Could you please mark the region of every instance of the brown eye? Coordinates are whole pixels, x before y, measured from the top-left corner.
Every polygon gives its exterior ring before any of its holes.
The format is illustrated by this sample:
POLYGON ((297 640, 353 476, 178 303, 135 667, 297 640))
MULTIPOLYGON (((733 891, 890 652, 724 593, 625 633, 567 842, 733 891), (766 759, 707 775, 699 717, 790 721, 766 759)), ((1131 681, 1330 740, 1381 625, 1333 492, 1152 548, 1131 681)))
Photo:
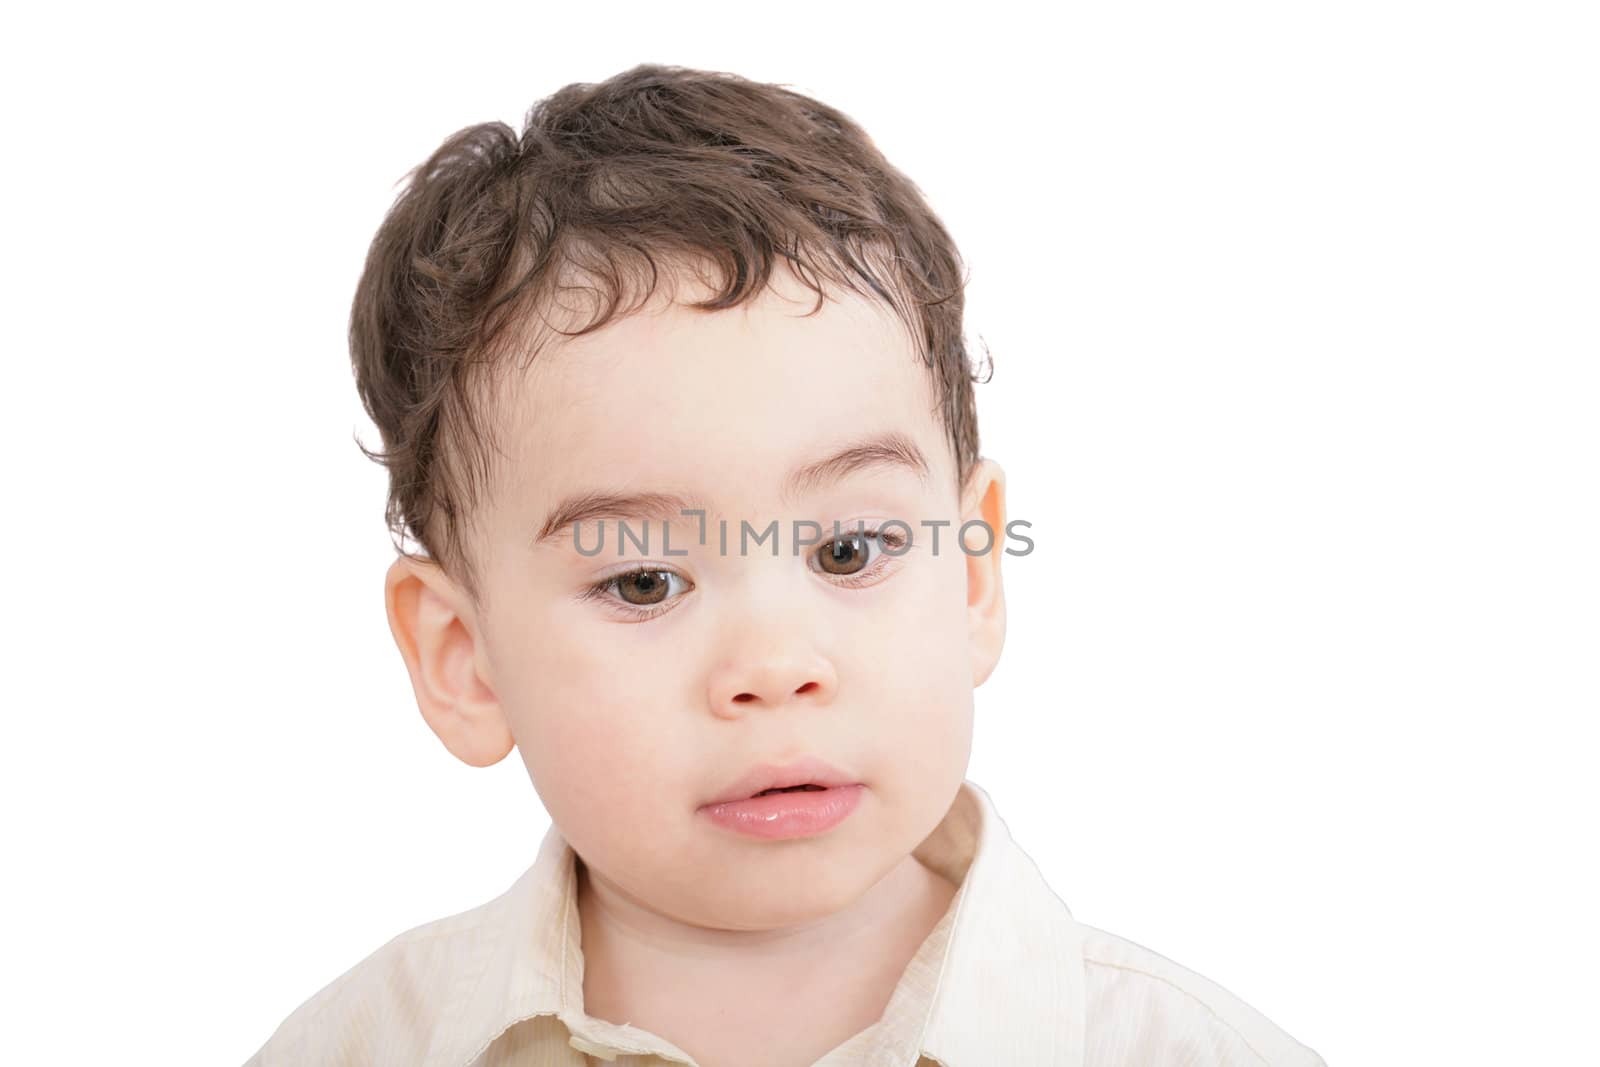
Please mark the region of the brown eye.
POLYGON ((633 571, 615 578, 616 587, 621 598, 629 604, 637 606, 646 606, 660 603, 666 596, 670 587, 671 572, 661 571, 633 571))
POLYGON ((859 572, 867 564, 867 537, 859 534, 853 534, 834 539, 821 546, 819 557, 822 569, 828 573, 847 575, 859 572))

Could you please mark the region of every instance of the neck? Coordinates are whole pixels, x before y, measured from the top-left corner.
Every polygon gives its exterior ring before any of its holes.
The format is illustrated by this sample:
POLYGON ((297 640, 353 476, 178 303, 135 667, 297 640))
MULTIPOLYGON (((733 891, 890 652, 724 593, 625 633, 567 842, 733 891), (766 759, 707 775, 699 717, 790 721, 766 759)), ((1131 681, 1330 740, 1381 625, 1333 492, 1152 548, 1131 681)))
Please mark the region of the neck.
POLYGON ((578 861, 578 896, 584 964, 584 1007, 589 1016, 651 1029, 693 1053, 690 1042, 725 1024, 731 1013, 770 1026, 782 1018, 811 1020, 812 1037, 824 1050, 879 1018, 908 962, 947 909, 957 888, 909 855, 845 910, 806 923, 767 930, 725 930, 684 924, 648 909, 578 861), (825 1033, 817 1029, 817 1020, 832 1015, 836 1024, 825 1033))

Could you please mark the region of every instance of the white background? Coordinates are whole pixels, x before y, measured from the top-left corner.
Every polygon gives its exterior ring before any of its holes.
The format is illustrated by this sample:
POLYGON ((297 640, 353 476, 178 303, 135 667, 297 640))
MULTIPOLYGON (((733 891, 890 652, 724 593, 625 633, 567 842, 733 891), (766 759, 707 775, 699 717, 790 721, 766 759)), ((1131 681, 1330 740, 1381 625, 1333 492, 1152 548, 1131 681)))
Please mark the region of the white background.
POLYGON ((8 1062, 237 1063, 296 1006, 394 934, 496 896, 529 864, 548 823, 517 757, 478 771, 451 758, 423 724, 383 617, 384 476, 351 439, 379 445, 358 404, 344 344, 349 305, 368 242, 406 172, 460 126, 521 116, 539 96, 649 59, 791 84, 853 114, 927 194, 972 265, 969 328, 990 344, 996 374, 979 389, 983 451, 1008 469, 1010 514, 1033 522, 1037 551, 1008 561, 1009 641, 997 674, 978 691, 979 729, 971 772, 1077 918, 1139 942, 1220 982, 1335 1064, 1571 1062, 1595 1055, 1595 717, 1600 708, 1599 84, 1588 4, 1106 3, 1055 12, 989 3, 943 12, 872 5, 409 6, 33 8, 10 17, 4 44, 4 623, 4 1060, 8 1062))

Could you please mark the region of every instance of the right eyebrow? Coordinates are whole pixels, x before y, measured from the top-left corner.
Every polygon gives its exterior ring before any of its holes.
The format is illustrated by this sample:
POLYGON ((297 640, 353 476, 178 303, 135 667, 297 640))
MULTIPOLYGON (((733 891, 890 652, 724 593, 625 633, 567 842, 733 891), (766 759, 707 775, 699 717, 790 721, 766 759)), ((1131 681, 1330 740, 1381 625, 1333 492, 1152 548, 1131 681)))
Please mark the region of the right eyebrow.
POLYGON ((665 524, 682 520, 684 511, 707 510, 704 502, 676 493, 652 492, 633 493, 587 492, 565 498, 550 514, 534 539, 535 547, 555 538, 561 530, 581 522, 634 519, 653 520, 665 524))

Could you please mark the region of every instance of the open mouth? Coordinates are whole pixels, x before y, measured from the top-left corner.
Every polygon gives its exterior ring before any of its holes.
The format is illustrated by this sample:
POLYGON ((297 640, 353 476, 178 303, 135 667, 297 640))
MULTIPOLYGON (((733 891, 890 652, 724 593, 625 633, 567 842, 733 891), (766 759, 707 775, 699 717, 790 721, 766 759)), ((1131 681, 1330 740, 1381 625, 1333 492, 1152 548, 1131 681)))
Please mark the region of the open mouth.
POLYGON ((803 785, 779 788, 772 788, 764 790, 754 795, 754 797, 759 797, 777 793, 786 793, 800 791, 823 791, 825 787, 812 784, 805 784, 803 785))

